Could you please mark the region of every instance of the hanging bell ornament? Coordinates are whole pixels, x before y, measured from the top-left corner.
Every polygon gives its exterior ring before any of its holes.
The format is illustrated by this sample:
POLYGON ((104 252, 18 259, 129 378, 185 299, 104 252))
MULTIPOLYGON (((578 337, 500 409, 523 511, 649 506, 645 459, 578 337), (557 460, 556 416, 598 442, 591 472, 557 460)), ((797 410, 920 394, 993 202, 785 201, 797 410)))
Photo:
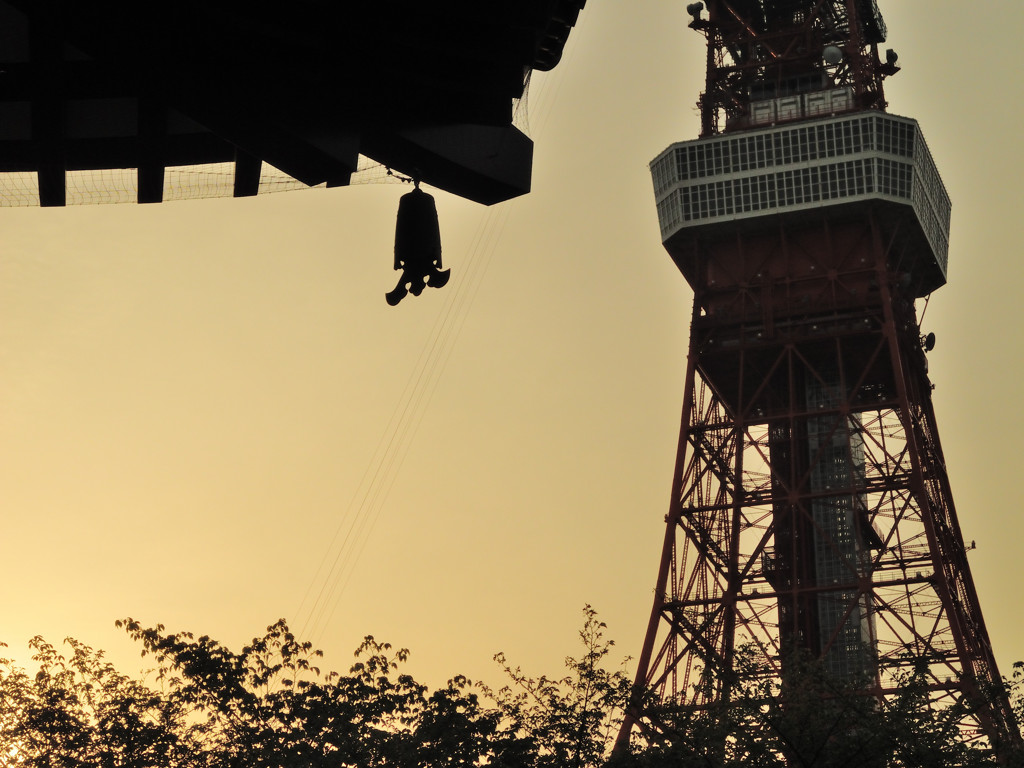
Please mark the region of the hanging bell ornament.
POLYGON ((409 293, 418 296, 427 285, 437 288, 444 286, 449 280, 450 270, 442 270, 441 247, 438 219, 434 198, 420 189, 418 180, 414 190, 401 197, 398 212, 395 242, 395 270, 401 270, 402 274, 395 288, 385 296, 389 305, 395 306, 409 293))

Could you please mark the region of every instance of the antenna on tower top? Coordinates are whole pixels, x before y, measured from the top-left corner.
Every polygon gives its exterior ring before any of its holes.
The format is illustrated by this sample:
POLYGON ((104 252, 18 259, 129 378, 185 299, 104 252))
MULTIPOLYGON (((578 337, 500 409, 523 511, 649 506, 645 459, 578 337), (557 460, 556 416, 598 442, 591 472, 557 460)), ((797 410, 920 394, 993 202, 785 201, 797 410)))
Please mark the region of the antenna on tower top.
POLYGON ((894 59, 880 60, 877 46, 886 40, 886 26, 873 0, 707 0, 708 17, 703 19, 704 3, 692 3, 686 7, 692 18, 689 26, 707 36, 708 47, 706 88, 699 101, 702 118, 702 137, 757 125, 755 112, 764 113, 773 102, 784 99, 785 114, 798 118, 807 114, 798 103, 806 94, 841 90, 849 94, 844 109, 884 109, 886 105, 882 84, 883 78, 898 71, 894 59))

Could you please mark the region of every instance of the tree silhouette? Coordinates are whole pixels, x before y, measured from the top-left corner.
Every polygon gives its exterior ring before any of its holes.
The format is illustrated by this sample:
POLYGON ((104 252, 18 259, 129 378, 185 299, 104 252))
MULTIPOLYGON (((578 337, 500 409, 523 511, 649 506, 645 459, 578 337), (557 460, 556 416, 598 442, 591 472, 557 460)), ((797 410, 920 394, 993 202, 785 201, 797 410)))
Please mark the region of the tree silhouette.
MULTIPOLYGON (((295 637, 282 619, 236 654, 208 636, 167 632, 162 625, 147 629, 131 618, 118 623, 156 665, 145 679, 133 679, 115 670, 100 652, 69 638, 62 652, 39 637, 29 641, 37 671, 31 674, 0 658, 0 764, 7 768, 278 768, 473 768, 613 768, 975 768, 1020 765, 1017 754, 1001 754, 1000 764, 983 740, 960 732, 961 712, 930 706, 925 674, 910 673, 901 682, 899 695, 883 702, 867 694, 855 681, 836 679, 810 659, 791 660, 784 687, 740 656, 728 706, 717 709, 665 711, 659 721, 672 724, 610 760, 610 748, 631 691, 625 668, 609 668, 613 646, 594 610, 587 605, 579 635, 584 653, 567 659, 562 677, 531 677, 497 654, 508 683, 497 690, 457 675, 433 692, 402 670, 409 653, 366 636, 347 675, 319 670, 320 652, 295 637)), ((1024 713, 1024 666, 1017 664, 1008 684, 1018 716, 1024 713)))

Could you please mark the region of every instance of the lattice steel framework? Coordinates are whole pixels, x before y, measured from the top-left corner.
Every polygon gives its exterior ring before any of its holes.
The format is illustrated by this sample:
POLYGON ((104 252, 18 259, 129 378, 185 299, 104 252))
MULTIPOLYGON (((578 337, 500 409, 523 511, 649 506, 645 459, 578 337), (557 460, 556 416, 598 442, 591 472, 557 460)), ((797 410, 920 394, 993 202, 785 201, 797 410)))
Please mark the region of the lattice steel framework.
POLYGON ((967 560, 936 425, 925 348, 914 302, 945 282, 950 204, 916 122, 884 114, 880 79, 895 68, 879 61, 873 47, 885 36, 875 3, 851 0, 717 1, 708 3, 709 20, 692 4, 693 26, 709 37, 709 89, 701 103, 730 119, 724 136, 705 110, 702 140, 674 145, 652 163, 663 241, 695 293, 682 420, 666 533, 650 622, 638 666, 634 702, 619 737, 622 749, 635 728, 650 735, 668 727, 657 715, 659 703, 702 709, 726 702, 739 648, 779 680, 794 649, 809 652, 832 675, 865 682, 865 692, 885 700, 902 676, 923 666, 933 707, 968 700, 961 725, 966 739, 985 735, 996 746, 1020 740, 1009 702, 998 692, 1000 679, 967 560), (741 37, 747 50, 792 51, 759 68, 742 63, 741 37), (823 93, 836 95, 834 115, 812 112, 823 93), (821 84, 779 96, 779 83, 821 84), (829 62, 829 46, 840 46, 846 65, 829 62), (767 105, 768 124, 758 124, 756 107, 767 105), (796 107, 783 115, 778 107, 794 98, 796 107), (816 48, 796 54, 796 41, 816 48))
POLYGON ((713 0, 708 3, 708 18, 695 17, 690 26, 706 35, 708 43, 706 88, 698 103, 701 111, 701 137, 743 126, 751 118, 750 103, 769 98, 784 98, 806 92, 842 87, 852 88, 856 109, 883 109, 886 105, 882 83, 884 77, 898 71, 894 59, 880 59, 877 45, 885 41, 886 27, 874 0, 713 0), (835 46, 843 55, 835 60, 822 60, 822 51, 829 46, 835 46))
MULTIPOLYGON (((736 233, 730 243, 693 239, 690 256, 705 273, 695 298, 678 459, 651 624, 639 666, 638 684, 659 698, 701 707, 722 694, 721 688, 697 686, 699 674, 713 673, 720 686, 738 645, 754 645, 780 674, 785 645, 798 643, 821 657, 839 674, 870 671, 877 695, 890 694, 895 676, 923 658, 937 705, 998 677, 960 533, 937 429, 913 298, 899 269, 900 228, 911 225, 868 209, 852 220, 778 223, 773 233, 736 233), (801 275, 789 280, 771 279, 782 264, 801 275)), ((1011 733, 1012 715, 1002 702, 964 727, 974 732, 1011 733)))

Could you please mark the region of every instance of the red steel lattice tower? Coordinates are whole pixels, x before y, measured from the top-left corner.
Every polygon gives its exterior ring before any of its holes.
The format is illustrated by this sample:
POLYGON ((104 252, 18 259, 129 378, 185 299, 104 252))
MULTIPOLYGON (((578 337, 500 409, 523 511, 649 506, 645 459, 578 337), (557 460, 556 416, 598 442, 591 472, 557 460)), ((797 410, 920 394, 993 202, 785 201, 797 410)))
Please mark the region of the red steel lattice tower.
POLYGON ((963 722, 964 733, 987 736, 997 745, 1016 733, 1007 699, 975 696, 999 678, 962 541, 936 425, 926 355, 935 339, 921 335, 914 302, 946 283, 950 202, 916 121, 886 113, 882 80, 898 70, 893 51, 878 56, 887 31, 874 0, 713 0, 689 5, 690 27, 707 36, 707 87, 700 98, 701 137, 668 147, 651 165, 663 243, 695 293, 682 420, 667 528, 648 631, 638 663, 634 704, 620 733, 620 748, 634 729, 651 734, 664 726, 644 700, 698 708, 722 702, 738 648, 753 649, 779 678, 792 648, 810 652, 832 674, 870 681, 870 692, 885 698, 909 665, 924 663, 933 707, 966 697, 977 704, 963 722))

